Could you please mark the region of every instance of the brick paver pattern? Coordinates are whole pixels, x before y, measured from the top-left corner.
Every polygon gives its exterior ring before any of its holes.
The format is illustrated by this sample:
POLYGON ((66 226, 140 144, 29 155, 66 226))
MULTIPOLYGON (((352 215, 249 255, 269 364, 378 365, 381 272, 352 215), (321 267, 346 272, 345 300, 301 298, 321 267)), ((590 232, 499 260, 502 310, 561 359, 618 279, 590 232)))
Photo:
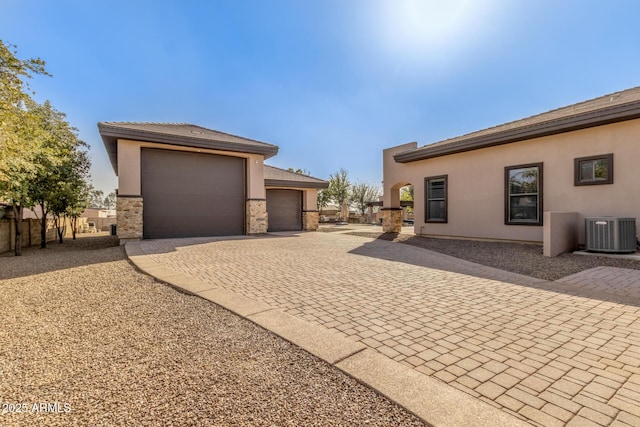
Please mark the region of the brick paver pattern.
POLYGON ((640 276, 635 282, 624 274, 629 271, 600 271, 595 285, 586 272, 567 278, 563 284, 551 283, 479 265, 438 253, 406 245, 334 233, 282 234, 275 236, 228 239, 178 239, 142 242, 144 251, 162 265, 218 287, 234 291, 307 320, 335 330, 427 375, 431 376, 533 424, 547 426, 640 425, 640 309, 636 300, 629 303, 593 297, 593 290, 606 285, 606 274, 616 278, 617 294, 634 295, 640 288, 640 276), (582 285, 592 292, 587 297, 580 294, 582 285))

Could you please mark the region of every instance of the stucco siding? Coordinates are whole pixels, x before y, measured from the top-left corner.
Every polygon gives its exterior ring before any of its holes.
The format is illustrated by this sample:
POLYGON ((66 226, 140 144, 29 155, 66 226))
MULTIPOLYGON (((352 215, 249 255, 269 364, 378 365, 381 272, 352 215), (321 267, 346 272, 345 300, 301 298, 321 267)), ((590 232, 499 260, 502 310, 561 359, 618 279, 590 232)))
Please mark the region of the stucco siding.
POLYGON ((526 225, 504 225, 504 179, 505 167, 543 162, 543 211, 578 212, 578 242, 584 244, 584 218, 590 216, 623 216, 640 217, 640 187, 637 173, 640 163, 640 119, 618 123, 606 125, 503 145, 402 164, 393 162, 393 149, 385 150, 384 168, 385 206, 395 207, 391 196, 393 184, 407 181, 415 186, 415 232, 420 234, 543 242, 543 227, 526 225), (574 186, 574 158, 582 157, 614 153, 614 183, 608 185, 574 186), (448 174, 448 224, 425 223, 424 177, 448 174))
POLYGON ((247 167, 246 176, 247 187, 245 196, 249 199, 265 198, 264 177, 264 156, 260 155, 235 152, 204 149, 138 141, 118 139, 118 185, 119 195, 134 196, 139 196, 141 193, 141 148, 153 148, 166 149, 176 151, 195 152, 209 154, 216 154, 234 157, 245 158, 247 167))

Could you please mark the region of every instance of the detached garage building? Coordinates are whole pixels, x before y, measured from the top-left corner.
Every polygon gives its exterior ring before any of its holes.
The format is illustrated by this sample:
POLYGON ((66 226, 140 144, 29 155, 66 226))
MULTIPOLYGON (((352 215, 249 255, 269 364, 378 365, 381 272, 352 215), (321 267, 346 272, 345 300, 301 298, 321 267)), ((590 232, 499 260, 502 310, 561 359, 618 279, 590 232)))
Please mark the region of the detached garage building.
POLYGON ((117 215, 117 235, 123 241, 145 238, 162 238, 256 234, 272 231, 316 230, 318 225, 317 190, 328 187, 328 182, 315 178, 264 165, 264 161, 278 153, 278 146, 188 124, 106 122, 97 124, 118 180, 117 215))

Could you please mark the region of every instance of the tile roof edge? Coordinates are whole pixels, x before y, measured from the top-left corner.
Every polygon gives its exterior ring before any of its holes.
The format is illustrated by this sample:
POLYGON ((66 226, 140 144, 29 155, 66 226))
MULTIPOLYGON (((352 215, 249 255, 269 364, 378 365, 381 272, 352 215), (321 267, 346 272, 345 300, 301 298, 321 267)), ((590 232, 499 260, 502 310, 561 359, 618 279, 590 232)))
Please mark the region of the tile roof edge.
MULTIPOLYGON (((625 92, 635 90, 640 90, 640 86, 598 97, 585 101, 551 110, 531 116, 461 135, 418 147, 414 149, 394 154, 395 160, 404 159, 400 162, 415 161, 420 160, 419 153, 434 151, 440 149, 444 153, 438 155, 446 155, 447 146, 453 149, 458 146, 468 144, 472 141, 520 132, 529 129, 543 128, 554 123, 569 122, 576 121, 585 116, 625 109, 632 107, 636 105, 640 108, 640 99, 620 103, 590 110, 582 111, 533 123, 524 123, 520 126, 513 127, 477 135, 479 133, 535 118, 545 114, 594 101, 598 99, 609 97, 625 92), (413 159, 408 160, 409 156, 413 159)), ((531 139, 538 137, 534 135, 523 139, 531 139)), ((630 120, 636 117, 630 117, 632 118, 619 120, 618 121, 630 120)), ((596 124, 592 126, 586 126, 582 128, 597 126, 600 124, 596 124)), ((560 130, 558 133, 564 132, 560 130)))
POLYGON ((269 165, 265 163, 264 166, 268 167, 282 171, 291 173, 299 175, 305 177, 324 182, 329 182, 320 178, 314 177, 310 175, 299 173, 288 170, 270 165, 269 165))
MULTIPOLYGON (((225 135, 244 140, 277 147, 273 144, 258 140, 237 135, 226 132, 215 130, 217 129, 212 129, 190 123, 153 122, 98 122, 98 127, 104 126, 140 133, 150 133, 168 136, 177 136, 174 134, 155 130, 143 129, 134 129, 118 126, 122 124, 141 125, 160 125, 183 126, 191 126, 225 135)), ((196 136, 191 136, 183 135, 180 137, 198 139, 202 140, 206 138, 200 138, 196 136)))
MULTIPOLYGON (((552 113, 561 110, 580 105, 613 95, 621 92, 616 92, 616 93, 594 98, 589 100, 557 108, 522 118, 510 121, 478 130, 461 135, 434 142, 417 148, 416 150, 436 144, 446 144, 447 141, 466 138, 478 133, 487 131, 505 126, 511 125, 522 121, 523 122, 543 115, 552 113)), ((520 126, 513 128, 503 130, 506 131, 516 129, 522 129, 561 120, 566 119, 584 114, 592 113, 601 111, 603 112, 624 106, 636 103, 640 103, 640 98, 639 100, 635 100, 593 109, 593 110, 580 111, 562 116, 528 124, 524 123, 520 126)), ((636 89, 640 89, 640 86, 639 86, 628 90, 636 89)), ((500 131, 494 132, 499 133, 500 131)))

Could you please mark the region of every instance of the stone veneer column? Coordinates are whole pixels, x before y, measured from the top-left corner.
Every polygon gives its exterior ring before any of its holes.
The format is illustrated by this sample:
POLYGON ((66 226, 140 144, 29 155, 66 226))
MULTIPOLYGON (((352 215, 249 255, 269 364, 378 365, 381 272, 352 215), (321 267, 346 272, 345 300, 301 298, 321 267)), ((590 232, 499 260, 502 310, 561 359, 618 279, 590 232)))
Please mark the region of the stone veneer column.
POLYGON ((262 234, 267 232, 268 226, 268 216, 266 208, 266 199, 248 199, 246 202, 246 234, 262 234))
POLYGON ((119 239, 126 240, 142 239, 143 235, 143 198, 139 196, 118 196, 116 204, 116 214, 117 224, 116 232, 119 239))
POLYGON ((388 233, 400 233, 402 228, 402 208, 382 208, 382 222, 383 232, 388 233))
POLYGON ((303 223, 303 230, 308 231, 317 231, 319 224, 319 211, 303 211, 303 215, 302 219, 303 223))

